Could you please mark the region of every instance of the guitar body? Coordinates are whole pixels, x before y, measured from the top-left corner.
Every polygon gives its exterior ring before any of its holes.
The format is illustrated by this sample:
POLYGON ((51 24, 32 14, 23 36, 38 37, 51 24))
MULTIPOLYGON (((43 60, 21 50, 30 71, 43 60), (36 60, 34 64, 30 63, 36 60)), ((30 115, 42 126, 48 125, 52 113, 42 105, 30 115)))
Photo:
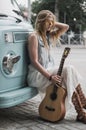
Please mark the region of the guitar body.
MULTIPOLYGON (((67 92, 65 91, 67 90, 57 84, 53 85, 52 83, 51 85, 47 87, 46 92, 45 98, 43 100, 40 104, 39 107, 39 113, 42 118, 49 121, 53 122, 61 120, 64 118, 66 110, 65 109, 65 102, 66 94, 67 92)), ((67 56, 70 50, 71 49, 67 47, 64 49, 64 53, 63 53, 59 68, 57 74, 57 75, 61 76, 62 71, 65 59, 67 56)))
POLYGON ((56 97, 53 101, 51 97, 51 96, 53 89, 53 84, 51 84, 51 85, 47 87, 46 94, 44 99, 39 106, 39 113, 42 118, 49 121, 53 122, 61 120, 64 118, 66 110, 65 109, 65 104, 66 90, 64 88, 60 87, 57 88, 56 95, 56 97))

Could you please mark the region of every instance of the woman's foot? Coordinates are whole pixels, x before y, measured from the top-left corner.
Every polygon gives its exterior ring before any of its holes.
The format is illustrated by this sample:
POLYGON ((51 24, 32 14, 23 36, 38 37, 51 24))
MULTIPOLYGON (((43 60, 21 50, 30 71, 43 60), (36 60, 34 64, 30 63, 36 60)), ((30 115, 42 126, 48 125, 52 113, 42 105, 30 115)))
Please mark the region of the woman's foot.
POLYGON ((77 113, 77 121, 79 121, 86 124, 86 113, 83 108, 80 98, 77 92, 74 92, 72 96, 72 101, 74 106, 77 113))
POLYGON ((86 124, 86 113, 83 111, 81 112, 77 115, 77 121, 81 122, 85 124, 86 124))

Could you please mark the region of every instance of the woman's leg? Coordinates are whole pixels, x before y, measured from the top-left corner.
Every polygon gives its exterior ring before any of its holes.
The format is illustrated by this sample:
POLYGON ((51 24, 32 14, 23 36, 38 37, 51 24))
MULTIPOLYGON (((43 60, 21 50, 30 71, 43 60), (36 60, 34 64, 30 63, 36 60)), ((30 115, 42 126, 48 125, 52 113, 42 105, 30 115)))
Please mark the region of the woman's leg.
POLYGON ((78 93, 82 92, 80 90, 80 86, 79 85, 81 81, 81 77, 79 73, 77 72, 73 66, 68 66, 64 68, 62 76, 63 76, 63 84, 66 86, 67 90, 67 96, 68 100, 67 100, 69 104, 73 103, 75 109, 78 115, 77 116, 77 120, 82 122, 85 123, 86 123, 86 113, 83 108, 83 105, 81 101, 80 94, 78 93))
POLYGON ((72 101, 74 105, 75 109, 77 113, 77 121, 79 121, 86 124, 86 113, 83 109, 83 107, 79 96, 77 92, 78 91, 75 91, 72 96, 72 101))
POLYGON ((83 108, 85 108, 86 110, 86 98, 80 84, 76 87, 76 90, 80 98, 83 108))

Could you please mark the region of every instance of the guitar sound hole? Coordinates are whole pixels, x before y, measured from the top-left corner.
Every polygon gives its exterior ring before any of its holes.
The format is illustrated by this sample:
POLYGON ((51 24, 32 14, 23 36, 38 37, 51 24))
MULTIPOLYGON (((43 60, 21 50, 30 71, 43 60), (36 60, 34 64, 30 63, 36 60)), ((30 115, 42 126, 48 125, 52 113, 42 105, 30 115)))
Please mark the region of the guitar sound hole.
POLYGON ((56 100, 57 96, 57 94, 56 93, 52 93, 50 96, 50 97, 52 100, 56 100))

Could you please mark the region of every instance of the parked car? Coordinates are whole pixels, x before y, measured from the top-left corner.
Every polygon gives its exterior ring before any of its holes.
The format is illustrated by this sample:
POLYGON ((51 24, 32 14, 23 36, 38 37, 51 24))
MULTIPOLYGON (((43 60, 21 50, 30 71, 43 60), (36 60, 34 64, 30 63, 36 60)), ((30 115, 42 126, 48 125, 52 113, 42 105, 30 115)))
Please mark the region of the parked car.
POLYGON ((23 18, 20 14, 17 13, 21 11, 19 9, 15 8, 11 2, 15 2, 15 0, 0 0, 0 108, 6 108, 14 106, 19 104, 37 95, 38 92, 36 88, 27 85, 27 78, 28 66, 28 62, 27 43, 27 38, 29 34, 33 31, 33 28, 30 22, 23 19, 23 18))

